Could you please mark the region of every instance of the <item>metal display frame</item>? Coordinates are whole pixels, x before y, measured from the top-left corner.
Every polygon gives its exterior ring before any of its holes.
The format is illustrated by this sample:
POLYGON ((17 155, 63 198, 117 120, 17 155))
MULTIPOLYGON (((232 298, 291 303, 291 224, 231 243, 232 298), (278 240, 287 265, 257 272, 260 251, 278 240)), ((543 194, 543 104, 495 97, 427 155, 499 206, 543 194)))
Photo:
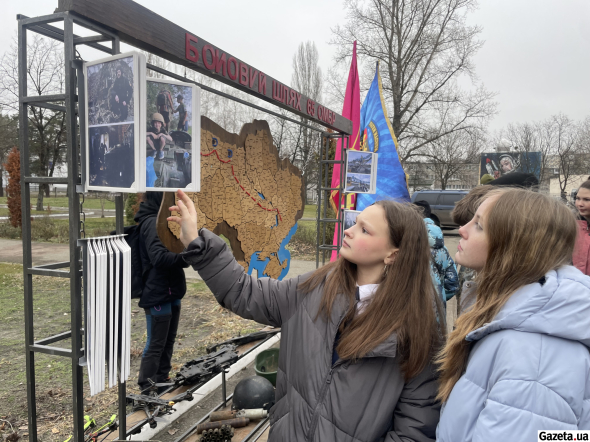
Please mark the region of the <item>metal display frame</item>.
MULTIPOLYGON (((19 146, 21 161, 21 190, 25 335, 29 441, 37 442, 37 403, 35 377, 35 353, 41 353, 71 358, 72 382, 73 442, 84 442, 83 370, 85 362, 84 332, 83 258, 79 241, 84 232, 84 214, 82 209, 86 178, 86 128, 85 97, 83 61, 77 54, 76 46, 85 45, 111 55, 120 54, 120 37, 105 27, 67 11, 33 18, 18 14, 19 146), (31 184, 67 184, 69 218, 69 261, 33 266, 31 228, 31 184), (31 175, 28 121, 28 107, 38 107, 64 112, 66 120, 66 153, 67 177, 39 177, 31 175), (64 94, 27 96, 27 31, 64 42, 64 94), (33 275, 66 278, 70 279, 70 330, 37 340, 34 333, 33 275), (76 36, 73 31, 74 24, 98 34, 87 37, 76 36), (50 345, 71 339, 70 349, 50 345), (50 24, 63 22, 63 30, 50 24)), ((343 194, 346 151, 349 137, 343 133, 331 133, 297 120, 248 102, 147 63, 146 68, 183 82, 196 84, 203 90, 226 98, 321 133, 321 154, 318 190, 316 267, 319 267, 319 250, 323 253, 322 264, 327 251, 338 250, 342 241, 342 209, 335 220, 327 218, 327 205, 321 206, 323 192, 338 191, 343 194), (330 188, 328 184, 329 165, 341 163, 341 179, 339 188, 330 188), (329 144, 332 139, 341 139, 344 147, 341 160, 328 160, 329 144), (335 223, 340 234, 337 246, 326 242, 326 228, 329 223, 335 223)), ((118 440, 124 440, 132 433, 126 426, 126 384, 118 382, 118 415, 119 425, 118 440)), ((123 234, 124 220, 124 205, 123 194, 115 194, 116 222, 116 234, 123 234)), ((328 193, 324 200, 328 203, 328 193)))
POLYGON ((326 264, 326 256, 329 252, 328 262, 333 251, 338 252, 342 245, 343 237, 344 213, 341 204, 344 195, 346 168, 346 158, 349 145, 349 137, 342 134, 326 133, 322 133, 318 180, 318 198, 316 256, 316 269, 320 267, 320 254, 321 256, 321 265, 326 264), (328 206, 330 202, 330 198, 333 191, 338 191, 339 195, 339 206, 336 214, 337 218, 328 218, 328 206), (329 160, 330 140, 340 140, 342 148, 340 160, 329 160), (339 187, 331 187, 331 183, 330 166, 340 165, 340 183, 339 187), (333 238, 327 238, 327 229, 329 224, 335 224, 335 229, 338 229, 337 244, 333 244, 333 238), (324 202, 322 207, 322 199, 324 202))

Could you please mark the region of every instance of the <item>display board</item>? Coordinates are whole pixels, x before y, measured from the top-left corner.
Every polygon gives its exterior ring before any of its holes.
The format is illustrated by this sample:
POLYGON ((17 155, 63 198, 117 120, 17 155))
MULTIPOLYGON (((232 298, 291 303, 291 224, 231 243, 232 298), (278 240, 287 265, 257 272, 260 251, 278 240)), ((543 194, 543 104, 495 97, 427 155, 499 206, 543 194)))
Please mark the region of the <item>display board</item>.
POLYGON ((179 188, 189 192, 198 192, 200 188, 200 88, 194 85, 166 79, 147 78, 143 94, 143 119, 146 123, 145 136, 142 140, 141 157, 143 179, 146 191, 174 191, 179 188))
POLYGON ((141 91, 145 82, 145 56, 137 52, 130 52, 85 63, 86 119, 87 137, 86 166, 86 190, 135 193, 143 190, 140 179, 139 149, 141 137, 144 132, 141 115, 141 91))
MULTIPOLYGON (((196 204, 199 226, 226 237, 237 260, 250 274, 255 268, 259 275, 282 279, 289 270, 290 254, 286 246, 297 228, 297 221, 303 216, 305 187, 300 171, 286 159, 281 160, 272 139, 267 121, 256 120, 243 126, 240 135, 228 132, 206 117, 201 117, 201 170, 202 184, 200 192, 188 194, 196 204)), ((184 248, 179 239, 178 226, 165 220, 171 214, 167 208, 175 204, 175 194, 166 192, 158 218, 158 235, 169 250, 178 253, 184 248)))
POLYGON ((539 180, 541 170, 542 160, 542 156, 541 152, 496 152, 492 153, 485 153, 481 154, 480 163, 480 179, 484 174, 489 174, 495 179, 507 174, 518 171, 535 175, 539 180))
POLYGON ((374 194, 376 191, 377 168, 378 154, 366 151, 357 151, 351 150, 347 152, 346 167, 345 193, 361 193, 374 194))

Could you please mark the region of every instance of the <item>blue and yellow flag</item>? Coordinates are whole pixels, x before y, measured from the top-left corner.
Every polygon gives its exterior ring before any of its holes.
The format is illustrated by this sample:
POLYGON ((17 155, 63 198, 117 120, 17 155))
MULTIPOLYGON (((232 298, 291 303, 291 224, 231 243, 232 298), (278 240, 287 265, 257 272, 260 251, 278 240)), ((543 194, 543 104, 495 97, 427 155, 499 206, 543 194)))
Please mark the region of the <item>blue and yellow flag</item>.
POLYGON ((360 131, 363 135, 361 150, 366 150, 378 153, 376 189, 376 194, 357 194, 357 210, 362 210, 377 201, 382 200, 411 201, 408 190, 406 176, 399 159, 397 151, 397 140, 388 117, 383 97, 381 80, 378 67, 377 68, 375 77, 362 105, 360 131))

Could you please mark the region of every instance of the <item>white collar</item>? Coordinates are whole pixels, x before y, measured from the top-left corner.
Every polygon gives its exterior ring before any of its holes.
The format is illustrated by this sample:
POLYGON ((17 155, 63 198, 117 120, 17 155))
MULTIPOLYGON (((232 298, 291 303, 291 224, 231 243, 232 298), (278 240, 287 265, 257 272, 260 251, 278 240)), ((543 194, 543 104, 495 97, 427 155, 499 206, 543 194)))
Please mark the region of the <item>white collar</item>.
POLYGON ((360 286, 357 283, 356 287, 357 286, 359 290, 359 301, 363 301, 372 296, 378 288, 379 284, 367 284, 360 286))

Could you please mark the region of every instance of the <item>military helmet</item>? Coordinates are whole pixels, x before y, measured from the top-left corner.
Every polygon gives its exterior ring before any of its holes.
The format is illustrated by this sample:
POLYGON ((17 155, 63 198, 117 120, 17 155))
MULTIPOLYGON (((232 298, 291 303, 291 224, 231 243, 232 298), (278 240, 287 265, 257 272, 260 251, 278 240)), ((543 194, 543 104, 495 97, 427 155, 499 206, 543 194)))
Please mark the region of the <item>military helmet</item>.
POLYGON ((153 113, 152 116, 151 121, 158 121, 162 123, 163 126, 165 123, 163 116, 159 113, 155 112, 157 113, 153 113))
POLYGON ((251 376, 240 381, 235 387, 232 399, 232 408, 237 410, 250 409, 256 409, 263 408, 268 411, 274 405, 275 399, 275 392, 272 383, 266 378, 259 376, 251 376))

